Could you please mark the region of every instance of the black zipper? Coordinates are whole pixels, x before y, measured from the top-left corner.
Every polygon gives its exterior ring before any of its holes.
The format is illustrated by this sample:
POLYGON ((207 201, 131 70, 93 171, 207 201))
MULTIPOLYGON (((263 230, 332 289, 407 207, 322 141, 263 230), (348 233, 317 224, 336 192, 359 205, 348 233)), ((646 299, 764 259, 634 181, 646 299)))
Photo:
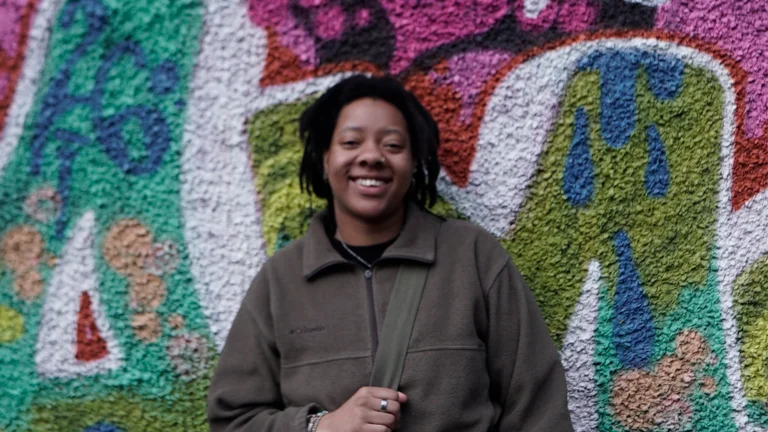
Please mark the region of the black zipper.
POLYGON ((364 269, 364 277, 366 282, 367 294, 368 315, 369 327, 371 335, 372 351, 372 359, 375 359, 378 346, 378 333, 376 313, 372 277, 373 273, 371 268, 367 269, 364 269))

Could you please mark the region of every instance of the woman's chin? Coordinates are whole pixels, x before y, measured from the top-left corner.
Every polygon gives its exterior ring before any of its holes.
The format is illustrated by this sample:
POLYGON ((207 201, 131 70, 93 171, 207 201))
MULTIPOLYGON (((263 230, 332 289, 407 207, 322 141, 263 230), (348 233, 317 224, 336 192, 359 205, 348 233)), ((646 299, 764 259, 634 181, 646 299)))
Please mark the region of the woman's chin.
POLYGON ((364 221, 377 222, 382 222, 398 214, 399 206, 384 202, 371 202, 369 203, 358 203, 354 206, 350 206, 349 210, 352 216, 364 221))

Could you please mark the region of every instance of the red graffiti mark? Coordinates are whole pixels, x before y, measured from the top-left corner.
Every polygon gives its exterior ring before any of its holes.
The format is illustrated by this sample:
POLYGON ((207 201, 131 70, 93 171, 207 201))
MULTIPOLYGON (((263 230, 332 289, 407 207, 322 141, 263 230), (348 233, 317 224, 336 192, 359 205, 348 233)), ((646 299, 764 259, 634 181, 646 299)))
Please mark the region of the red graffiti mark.
POLYGON ((94 361, 108 356, 108 351, 106 342, 101 336, 93 315, 90 295, 85 291, 81 294, 77 325, 76 344, 76 359, 82 361, 94 361))
POLYGON ((479 123, 473 126, 472 119, 473 111, 478 102, 478 94, 485 83, 499 67, 507 63, 513 54, 497 51, 476 51, 456 55, 435 65, 432 69, 423 73, 416 73, 406 76, 405 81, 407 87, 414 92, 434 116, 440 127, 441 139, 439 160, 449 178, 460 187, 465 187, 469 179, 471 163, 474 157, 479 130, 479 123))
MULTIPOLYGON (((462 98, 456 89, 450 85, 437 83, 429 77, 429 73, 415 73, 405 78, 404 83, 407 88, 414 93, 430 112, 439 124, 441 141, 438 154, 440 162, 449 177, 460 186, 466 185, 469 175, 469 167, 475 153, 475 146, 478 136, 478 128, 468 128, 461 118, 462 112, 462 98)), ((447 62, 443 61, 434 68, 444 75, 448 68, 447 62)))
POLYGON ((15 90, 20 74, 32 19, 38 0, 17 0, 13 1, 0 3, 0 133, 4 129, 5 121, 15 90))
POLYGON ((732 172, 733 181, 731 189, 731 202, 733 210, 737 210, 768 186, 768 123, 764 127, 762 136, 752 138, 748 137, 746 129, 748 103, 747 98, 747 84, 749 80, 749 74, 741 68, 737 61, 729 56, 721 53, 722 57, 718 58, 729 70, 734 81, 736 92, 736 106, 735 119, 736 125, 734 157, 732 172))

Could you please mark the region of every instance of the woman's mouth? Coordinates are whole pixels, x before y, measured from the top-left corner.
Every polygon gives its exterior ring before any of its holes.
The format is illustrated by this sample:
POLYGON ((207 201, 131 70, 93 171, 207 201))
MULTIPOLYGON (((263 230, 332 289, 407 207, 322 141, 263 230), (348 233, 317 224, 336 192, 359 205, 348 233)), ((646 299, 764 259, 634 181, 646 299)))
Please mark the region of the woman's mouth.
POLYGON ((383 194, 387 189, 391 182, 392 179, 368 177, 355 177, 350 179, 355 186, 356 190, 363 195, 376 196, 383 194))
POLYGON ((386 182, 384 180, 371 178, 359 178, 353 181, 359 185, 365 187, 376 187, 383 186, 386 182))

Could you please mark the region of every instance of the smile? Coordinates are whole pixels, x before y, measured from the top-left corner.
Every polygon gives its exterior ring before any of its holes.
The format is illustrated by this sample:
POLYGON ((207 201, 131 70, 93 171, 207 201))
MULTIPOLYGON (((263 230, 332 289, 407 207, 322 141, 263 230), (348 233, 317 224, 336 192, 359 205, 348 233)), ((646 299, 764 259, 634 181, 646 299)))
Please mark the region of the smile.
POLYGON ((361 186, 366 187, 377 187, 382 186, 388 182, 380 179, 364 178, 359 178, 354 180, 355 183, 361 186))

